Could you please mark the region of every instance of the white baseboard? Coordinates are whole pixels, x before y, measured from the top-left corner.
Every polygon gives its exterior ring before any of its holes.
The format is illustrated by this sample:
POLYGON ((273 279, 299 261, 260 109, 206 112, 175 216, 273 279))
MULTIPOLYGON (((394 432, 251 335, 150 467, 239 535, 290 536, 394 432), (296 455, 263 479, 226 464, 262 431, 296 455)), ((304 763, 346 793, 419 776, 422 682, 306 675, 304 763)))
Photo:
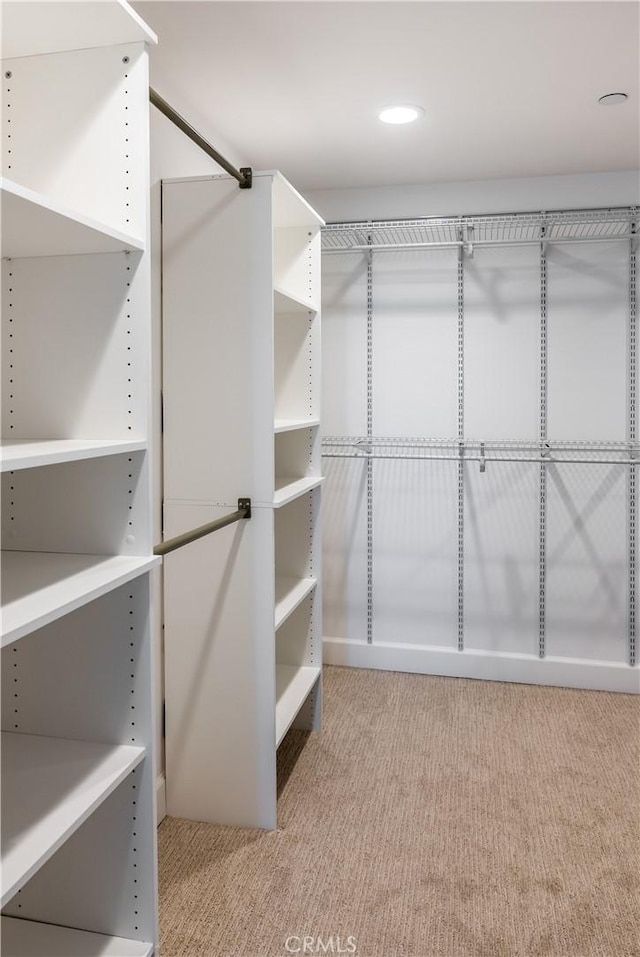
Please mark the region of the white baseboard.
POLYGON ((323 642, 323 663, 361 668, 447 676, 631 693, 640 694, 640 666, 632 667, 626 664, 584 659, 549 657, 541 659, 531 655, 475 650, 458 651, 452 648, 420 646, 398 643, 379 643, 371 644, 342 638, 324 637, 323 642))
POLYGON ((156 779, 156 798, 157 820, 158 826, 166 815, 166 783, 164 774, 159 774, 156 779))

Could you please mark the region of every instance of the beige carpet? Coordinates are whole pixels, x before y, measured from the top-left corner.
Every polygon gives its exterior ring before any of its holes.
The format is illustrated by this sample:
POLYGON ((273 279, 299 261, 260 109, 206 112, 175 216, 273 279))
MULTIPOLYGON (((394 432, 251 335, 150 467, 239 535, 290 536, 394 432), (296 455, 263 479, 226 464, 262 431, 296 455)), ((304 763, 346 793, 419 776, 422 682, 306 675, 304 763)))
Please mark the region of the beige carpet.
POLYGON ((325 671, 325 720, 322 734, 289 733, 280 750, 279 830, 272 833, 223 828, 167 818, 159 830, 162 957, 287 957, 291 954, 354 953, 359 957, 626 957, 640 956, 639 700, 633 696, 328 667, 325 671))

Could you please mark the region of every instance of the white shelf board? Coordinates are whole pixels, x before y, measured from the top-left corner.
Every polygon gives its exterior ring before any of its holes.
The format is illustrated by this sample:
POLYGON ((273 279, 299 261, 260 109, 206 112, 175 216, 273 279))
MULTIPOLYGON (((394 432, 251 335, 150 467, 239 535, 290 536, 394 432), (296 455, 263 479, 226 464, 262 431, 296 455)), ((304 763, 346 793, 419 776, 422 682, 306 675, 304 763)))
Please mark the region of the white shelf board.
POLYGON ((82 606, 146 572, 159 563, 161 559, 151 556, 115 556, 50 553, 4 550, 1 557, 2 581, 2 614, 1 643, 2 647, 82 606))
POLYGON ((136 42, 157 43, 157 37, 130 5, 122 0, 70 2, 25 2, 21 0, 3 2, 2 17, 2 58, 20 57, 136 42))
POLYGON ((35 921, 6 917, 2 917, 0 927, 3 957, 151 957, 153 950, 153 943, 109 936, 35 921))
POLYGON ((323 482, 323 478, 319 476, 298 479, 276 476, 273 505, 276 509, 285 505, 318 486, 323 482))
POLYGON ((100 223, 6 178, 0 178, 2 233, 2 256, 12 258, 106 252, 114 252, 124 250, 139 251, 144 249, 144 241, 100 223))
POLYGON ((325 222, 288 180, 277 170, 271 171, 261 171, 254 175, 267 175, 273 177, 273 181, 276 218, 276 227, 304 226, 313 227, 324 226, 325 222))
POLYGON ((93 439, 52 439, 48 440, 18 439, 1 439, 0 444, 0 471, 4 472, 63 463, 111 455, 132 453, 146 449, 146 441, 103 440, 93 439))
POLYGON ((318 313, 318 304, 313 302, 309 299, 304 299, 299 297, 293 293, 287 291, 282 285, 276 285, 274 292, 274 308, 277 313, 293 314, 307 317, 309 312, 318 313))
POLYGON ((16 893, 114 790, 140 762, 146 753, 144 748, 51 738, 38 735, 2 732, 2 907, 16 893))
POLYGON ((274 432, 279 433, 298 430, 308 428, 317 427, 320 423, 320 418, 310 418, 308 419, 276 419, 274 423, 274 432))
POLYGON ((278 629, 316 586, 318 579, 310 577, 301 579, 287 578, 276 578, 275 583, 275 628, 278 629))
POLYGON ((320 675, 320 667, 302 666, 276 665, 276 747, 278 747, 320 675))

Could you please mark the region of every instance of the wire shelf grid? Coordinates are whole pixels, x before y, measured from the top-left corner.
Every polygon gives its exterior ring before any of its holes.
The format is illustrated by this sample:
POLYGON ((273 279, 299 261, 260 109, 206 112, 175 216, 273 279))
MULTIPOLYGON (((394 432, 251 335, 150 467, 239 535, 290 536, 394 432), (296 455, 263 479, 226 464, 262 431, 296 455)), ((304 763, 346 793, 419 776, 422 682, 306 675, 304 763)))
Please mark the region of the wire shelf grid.
POLYGON ((628 465, 635 464, 640 451, 640 444, 635 442, 573 441, 460 440, 456 439, 434 439, 417 437, 395 438, 391 437, 340 436, 323 438, 322 453, 325 458, 404 459, 427 459, 435 461, 504 462, 530 462, 538 464, 613 464, 628 465))
POLYGON ((585 242, 630 240, 635 237, 632 227, 637 217, 637 209, 633 207, 605 209, 474 216, 387 221, 327 224, 322 230, 322 251, 339 251, 430 246, 440 247, 447 246, 455 247, 487 244, 514 245, 544 242, 577 241, 585 242))

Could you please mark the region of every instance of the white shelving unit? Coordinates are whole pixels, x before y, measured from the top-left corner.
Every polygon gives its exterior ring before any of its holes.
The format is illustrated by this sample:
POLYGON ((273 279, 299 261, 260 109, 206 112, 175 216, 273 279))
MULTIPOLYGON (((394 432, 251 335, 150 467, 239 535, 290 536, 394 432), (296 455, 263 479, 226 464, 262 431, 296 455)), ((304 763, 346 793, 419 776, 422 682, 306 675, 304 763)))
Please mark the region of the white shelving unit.
POLYGON ((169 814, 226 824, 273 828, 277 825, 276 750, 289 726, 318 729, 321 721, 320 427, 320 218, 279 173, 254 173, 252 190, 240 190, 229 176, 167 181, 163 184, 164 448, 165 489, 164 531, 167 538, 235 509, 239 496, 252 498, 252 518, 171 555, 165 564, 165 622, 167 801, 169 814))
POLYGON ((157 945, 157 916, 149 572, 159 561, 152 556, 149 466, 150 296, 148 255, 148 69, 146 45, 156 38, 125 2, 3 2, 1 219, 2 223, 2 653, 2 850, 1 885, 3 954, 7 957, 103 956, 149 957, 157 945))

